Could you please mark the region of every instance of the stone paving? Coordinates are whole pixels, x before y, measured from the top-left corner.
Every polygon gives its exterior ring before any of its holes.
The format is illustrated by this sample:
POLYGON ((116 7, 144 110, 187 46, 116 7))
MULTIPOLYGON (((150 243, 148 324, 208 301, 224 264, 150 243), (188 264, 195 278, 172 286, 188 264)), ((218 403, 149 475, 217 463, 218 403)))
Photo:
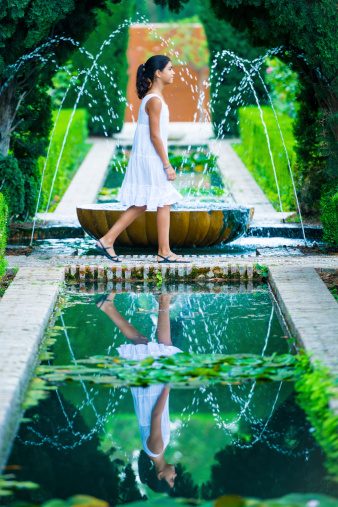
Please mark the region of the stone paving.
POLYGON ((31 376, 32 370, 37 358, 37 352, 47 324, 54 307, 60 286, 64 279, 64 268, 38 268, 22 267, 0 301, 0 473, 8 455, 12 441, 17 431, 21 414, 21 404, 31 376))
POLYGON ((96 202, 97 195, 103 185, 107 175, 108 167, 116 146, 116 141, 111 139, 109 140, 104 138, 90 137, 89 142, 93 144, 89 152, 79 168, 71 182, 57 207, 53 213, 38 213, 38 218, 51 222, 60 223, 77 223, 76 206, 80 204, 90 204, 96 202))
MULTIPOLYGON (((297 266, 309 266, 320 269, 329 270, 334 270, 338 269, 338 255, 305 256, 301 255, 279 256, 243 256, 219 255, 216 254, 212 255, 183 255, 184 258, 191 261, 191 263, 203 267, 221 265, 234 265, 239 266, 252 265, 256 263, 268 266, 285 266, 286 268, 297 266)), ((45 252, 37 251, 26 257, 24 256, 10 256, 6 257, 9 268, 25 266, 37 267, 54 266, 70 266, 82 265, 95 266, 104 265, 113 267, 117 266, 103 256, 87 255, 78 256, 74 255, 49 255, 45 252)), ((119 255, 122 261, 122 265, 126 265, 130 268, 142 266, 158 266, 155 253, 152 255, 119 255)))

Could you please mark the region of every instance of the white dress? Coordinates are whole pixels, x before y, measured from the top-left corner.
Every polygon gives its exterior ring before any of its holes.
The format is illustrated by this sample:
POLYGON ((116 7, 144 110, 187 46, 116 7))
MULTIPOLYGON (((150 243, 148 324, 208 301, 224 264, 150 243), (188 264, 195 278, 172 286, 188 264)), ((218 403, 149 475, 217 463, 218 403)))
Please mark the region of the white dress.
POLYGON ((182 199, 181 194, 176 190, 168 179, 161 160, 150 138, 149 117, 145 111, 145 105, 150 98, 156 96, 160 98, 162 102, 162 109, 160 115, 160 134, 166 153, 168 149, 167 145, 169 118, 169 109, 167 105, 159 95, 153 93, 145 96, 142 100, 139 111, 139 115, 128 165, 123 182, 118 195, 118 199, 122 205, 129 206, 147 206, 147 210, 152 211, 156 211, 157 207, 161 207, 175 203, 182 199))
MULTIPOLYGON (((160 455, 165 451, 170 439, 169 395, 167 398, 161 417, 161 431, 163 446, 161 453, 157 454, 152 453, 147 445, 147 440, 150 435, 151 421, 151 417, 153 409, 158 399, 164 388, 163 384, 153 385, 146 388, 138 387, 131 388, 131 392, 133 397, 134 406, 139 426, 142 444, 146 453, 152 457, 156 457, 160 455)), ((150 342, 147 344, 140 344, 136 345, 130 344, 125 344, 117 348, 120 357, 130 360, 142 360, 150 356, 157 358, 160 356, 170 356, 182 351, 178 348, 173 346, 169 346, 155 342, 150 342)))

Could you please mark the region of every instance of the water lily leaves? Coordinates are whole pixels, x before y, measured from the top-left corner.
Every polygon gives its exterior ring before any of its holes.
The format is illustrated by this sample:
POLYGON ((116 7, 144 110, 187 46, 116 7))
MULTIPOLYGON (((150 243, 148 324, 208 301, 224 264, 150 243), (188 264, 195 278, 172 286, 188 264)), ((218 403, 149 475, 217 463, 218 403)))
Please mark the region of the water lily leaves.
POLYGON ((77 360, 77 364, 62 366, 40 366, 37 370, 37 376, 48 384, 73 381, 87 381, 93 384, 99 384, 112 387, 120 385, 145 387, 149 385, 165 383, 175 387, 194 385, 193 386, 219 383, 230 384, 256 380, 269 381, 295 380, 300 376, 300 371, 297 358, 288 354, 268 357, 246 354, 231 355, 211 354, 196 354, 184 352, 168 357, 161 357, 157 358, 149 357, 141 361, 130 361, 112 356, 95 356, 81 360, 77 360))

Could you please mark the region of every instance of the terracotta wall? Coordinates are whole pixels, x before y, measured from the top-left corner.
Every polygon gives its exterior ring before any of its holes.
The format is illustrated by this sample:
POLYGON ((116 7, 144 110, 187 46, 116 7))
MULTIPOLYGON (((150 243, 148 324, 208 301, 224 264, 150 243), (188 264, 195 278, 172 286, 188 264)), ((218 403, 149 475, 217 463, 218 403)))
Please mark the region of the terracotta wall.
MULTIPOLYGON (((196 120, 203 119, 208 119, 209 114, 207 105, 210 100, 209 88, 207 88, 203 85, 203 81, 207 79, 210 71, 206 65, 200 70, 195 69, 192 65, 184 66, 178 65, 174 65, 175 75, 174 83, 166 87, 164 91, 165 99, 169 106, 171 122, 193 122, 196 114, 196 120), (202 108, 206 112, 202 112, 197 108, 199 92, 201 89, 204 93, 203 104, 202 108), (192 77, 188 77, 187 69, 189 73, 192 77), (195 91, 197 86, 198 92, 195 91), (184 78, 186 82, 181 79, 184 78), (193 85, 194 93, 192 90, 193 85)), ((149 35, 149 28, 142 24, 130 26, 130 37, 127 55, 129 64, 128 73, 129 78, 127 92, 127 100, 128 104, 125 114, 125 121, 130 122, 137 121, 140 100, 137 96, 135 88, 136 78, 136 74, 138 66, 143 63, 153 54, 166 54, 171 57, 167 45, 162 46, 160 40, 154 40, 149 35)), ((205 34, 202 26, 196 23, 190 26, 195 41, 205 40, 205 34)), ((161 28, 161 31, 167 27, 168 32, 168 37, 172 38, 177 29, 177 25, 173 25, 158 24, 152 26, 161 28)), ((179 44, 175 44, 174 51, 180 53, 180 49, 179 44)))

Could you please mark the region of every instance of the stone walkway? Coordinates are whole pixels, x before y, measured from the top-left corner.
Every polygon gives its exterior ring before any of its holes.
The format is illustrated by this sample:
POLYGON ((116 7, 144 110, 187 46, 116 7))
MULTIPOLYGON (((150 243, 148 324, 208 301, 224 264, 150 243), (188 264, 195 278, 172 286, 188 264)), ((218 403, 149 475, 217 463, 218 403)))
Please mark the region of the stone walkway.
POLYGON ((37 357, 38 349, 50 316, 53 311, 60 285, 64 279, 64 268, 38 268, 22 267, 0 301, 0 475, 9 453, 11 443, 17 431, 22 410, 21 406, 37 357))
POLYGON ((248 170, 232 147, 233 140, 215 141, 213 140, 209 142, 210 151, 219 157, 218 161, 218 165, 224 178, 228 183, 230 187, 232 195, 236 203, 250 208, 254 207, 255 210, 253 223, 257 222, 267 224, 278 223, 295 213, 285 212, 277 212, 269 200, 256 182, 254 178, 248 170))
POLYGON ((269 281, 283 315, 293 336, 297 337, 298 342, 308 351, 313 353, 313 361, 319 360, 338 375, 338 304, 313 267, 307 266, 290 267, 286 270, 284 266, 270 266, 270 271, 269 281))
POLYGON ((116 141, 111 139, 92 137, 88 141, 93 144, 89 152, 79 168, 71 182, 57 207, 53 213, 38 213, 38 218, 45 220, 49 222, 66 224, 73 223, 78 224, 76 212, 76 206, 80 204, 88 204, 95 203, 99 192, 103 185, 107 175, 108 167, 116 146, 116 141))
MULTIPOLYGON (((285 256, 274 256, 242 257, 227 255, 215 255, 184 255, 184 258, 191 261, 191 263, 199 266, 234 265, 239 266, 252 265, 256 263, 268 266, 286 266, 284 268, 308 266, 325 270, 334 270, 338 269, 338 256, 323 255, 321 256, 299 256, 295 255, 285 256)), ((116 265, 101 255, 96 256, 90 255, 77 256, 73 255, 50 255, 38 251, 26 257, 24 256, 10 256, 6 257, 9 268, 25 266, 34 267, 89 265, 90 266, 106 265, 111 267, 116 265)), ((127 265, 129 268, 138 267, 142 265, 151 266, 160 266, 156 261, 156 256, 154 255, 119 255, 122 261, 122 265, 127 265)))

